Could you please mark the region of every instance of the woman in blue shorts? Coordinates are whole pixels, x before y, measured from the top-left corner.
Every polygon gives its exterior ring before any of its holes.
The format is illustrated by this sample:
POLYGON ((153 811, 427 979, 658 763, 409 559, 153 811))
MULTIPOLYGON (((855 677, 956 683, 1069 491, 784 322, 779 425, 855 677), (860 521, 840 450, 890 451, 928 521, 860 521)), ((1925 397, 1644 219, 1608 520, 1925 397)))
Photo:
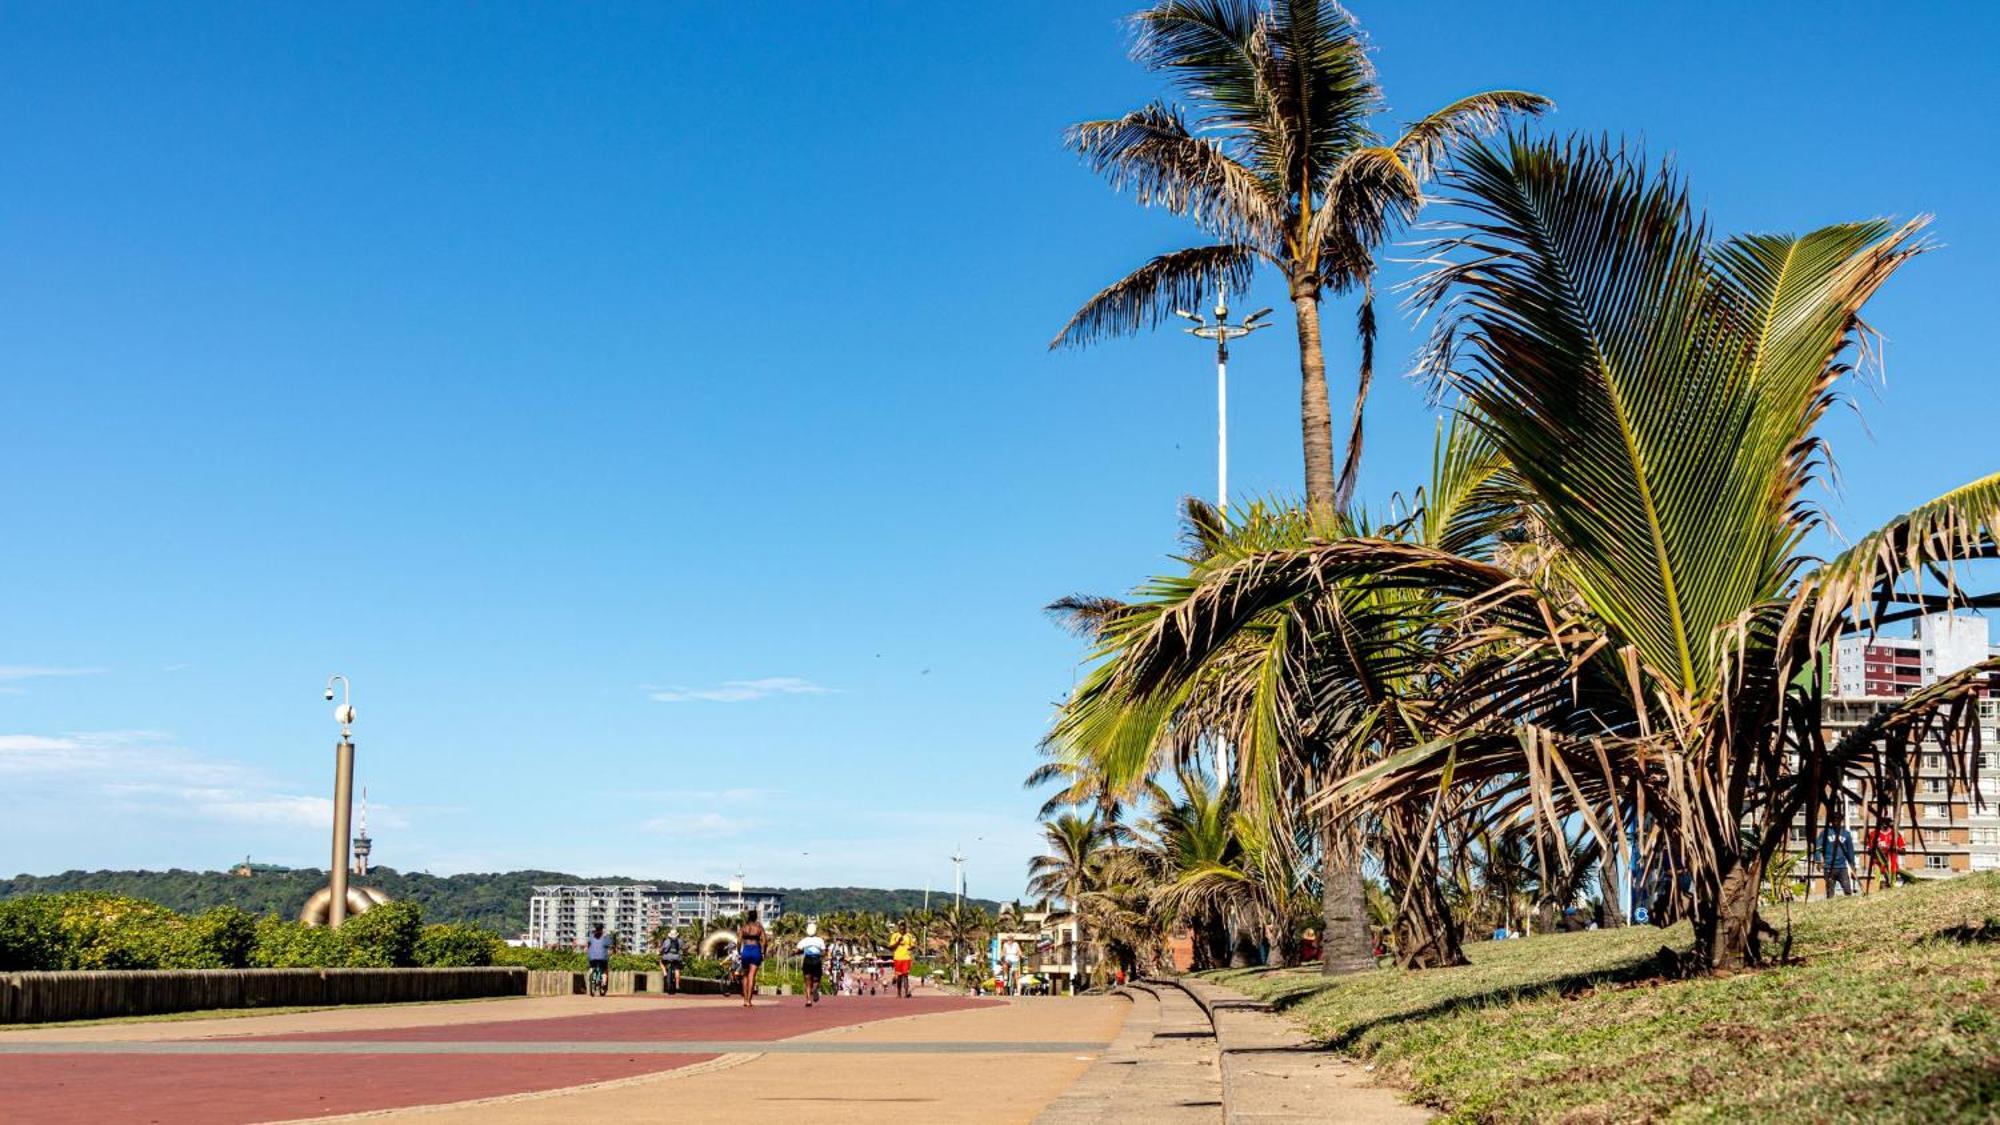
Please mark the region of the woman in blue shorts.
POLYGON ((745 1008, 752 1006, 758 972, 762 961, 766 937, 764 929, 758 921, 756 912, 752 910, 746 913, 746 920, 738 932, 738 944, 739 960, 743 973, 743 999, 745 1008))

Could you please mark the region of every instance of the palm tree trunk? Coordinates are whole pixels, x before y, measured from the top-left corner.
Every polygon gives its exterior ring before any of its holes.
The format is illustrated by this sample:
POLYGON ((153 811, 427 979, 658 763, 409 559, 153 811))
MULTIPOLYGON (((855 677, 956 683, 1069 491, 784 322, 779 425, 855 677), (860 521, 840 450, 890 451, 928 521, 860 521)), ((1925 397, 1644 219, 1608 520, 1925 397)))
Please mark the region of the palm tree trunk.
POLYGON ((1333 975, 1376 968, 1367 913, 1367 902, 1358 835, 1346 826, 1329 820, 1322 832, 1322 865, 1323 973, 1333 975))
POLYGON ((1319 321, 1319 297, 1316 285, 1309 287, 1295 284, 1293 290, 1301 368, 1301 420, 1308 507, 1324 519, 1336 511, 1330 412, 1319 321))
POLYGON ((1712 905, 1697 898, 1693 919, 1695 938, 1694 957, 1698 968, 1734 970, 1752 967, 1762 963, 1761 937, 1767 932, 1775 932, 1758 914, 1759 895, 1762 887, 1763 862, 1754 855, 1739 858, 1724 874, 1716 900, 1712 905))
POLYGON ((1363 421, 1365 404, 1371 388, 1376 325, 1373 304, 1372 285, 1364 291, 1357 322, 1360 356, 1356 395, 1352 409, 1352 424, 1341 471, 1335 491, 1334 506, 1336 510, 1346 510, 1356 485, 1363 446, 1363 421))
POLYGON ((1602 858, 1600 880, 1600 899, 1603 904, 1604 919, 1603 924, 1606 929, 1625 925, 1625 916, 1619 871, 1621 865, 1618 852, 1614 849, 1610 851, 1602 858))
POLYGON ((1436 839, 1425 831, 1429 821, 1427 802, 1406 802, 1383 813, 1380 843, 1382 869, 1395 910, 1393 921, 1396 960, 1402 968, 1413 969, 1459 966, 1469 963, 1462 952, 1462 928, 1440 886, 1436 839))

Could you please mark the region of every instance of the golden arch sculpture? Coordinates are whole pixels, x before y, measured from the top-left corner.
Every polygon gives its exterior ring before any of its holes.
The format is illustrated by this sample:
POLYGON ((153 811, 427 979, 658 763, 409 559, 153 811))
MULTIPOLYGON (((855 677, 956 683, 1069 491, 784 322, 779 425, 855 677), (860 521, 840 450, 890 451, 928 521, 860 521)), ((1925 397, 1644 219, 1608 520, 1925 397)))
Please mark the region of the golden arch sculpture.
MULTIPOLYGON (((328 923, 333 897, 332 887, 323 887, 310 897, 302 907, 297 918, 300 922, 310 926, 323 926, 328 923)), ((375 888, 350 886, 347 890, 346 900, 348 918, 364 913, 376 906, 390 902, 389 896, 375 888)))
POLYGON ((735 931, 719 930, 706 934, 699 947, 702 956, 712 959, 722 959, 737 945, 737 937, 735 931))

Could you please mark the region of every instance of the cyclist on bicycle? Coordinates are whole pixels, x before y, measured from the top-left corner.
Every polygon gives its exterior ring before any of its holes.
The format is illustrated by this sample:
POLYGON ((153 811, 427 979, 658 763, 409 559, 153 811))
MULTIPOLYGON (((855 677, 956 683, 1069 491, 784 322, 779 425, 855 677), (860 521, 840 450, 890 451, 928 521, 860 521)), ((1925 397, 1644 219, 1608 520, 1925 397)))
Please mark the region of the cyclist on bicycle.
POLYGON ((602 993, 608 980, 608 968, 611 955, 616 947, 616 934, 606 934, 602 923, 595 925, 586 946, 591 988, 602 993))
POLYGON ((666 993, 677 994, 684 957, 684 952, 679 930, 675 928, 670 930, 662 941, 658 952, 666 993))

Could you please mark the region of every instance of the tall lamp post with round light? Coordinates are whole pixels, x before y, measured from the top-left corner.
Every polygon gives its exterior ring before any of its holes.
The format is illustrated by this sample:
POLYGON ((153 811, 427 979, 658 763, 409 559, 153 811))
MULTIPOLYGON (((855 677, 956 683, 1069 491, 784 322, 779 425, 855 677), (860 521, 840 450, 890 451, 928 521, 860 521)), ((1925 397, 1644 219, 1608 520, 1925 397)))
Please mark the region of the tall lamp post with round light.
POLYGON ((1270 325, 1261 321, 1274 311, 1268 307, 1253 313, 1236 324, 1229 324, 1225 289, 1219 291, 1214 324, 1210 324, 1200 315, 1183 310, 1175 310, 1177 315, 1194 323, 1195 327, 1184 330, 1197 338, 1214 341, 1216 345, 1218 421, 1218 508, 1226 513, 1228 500, 1227 477, 1227 378, 1228 342, 1270 325))
POLYGON ((338 928, 347 917, 349 868, 348 855, 354 764, 354 749, 351 739, 351 727, 356 714, 351 702, 350 684, 345 676, 336 674, 328 678, 324 696, 328 702, 334 699, 334 684, 337 680, 341 687, 341 703, 334 708, 334 717, 340 728, 340 737, 336 747, 336 770, 333 809, 333 829, 328 926, 338 928))

